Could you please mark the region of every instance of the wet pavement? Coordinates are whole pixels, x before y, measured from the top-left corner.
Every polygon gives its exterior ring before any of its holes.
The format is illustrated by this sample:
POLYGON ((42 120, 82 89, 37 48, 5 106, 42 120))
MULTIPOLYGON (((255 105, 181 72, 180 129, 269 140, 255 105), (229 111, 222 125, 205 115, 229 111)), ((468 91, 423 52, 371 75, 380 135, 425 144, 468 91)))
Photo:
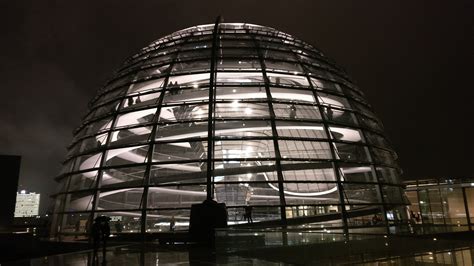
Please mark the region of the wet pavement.
POLYGON ((300 238, 286 237, 280 238, 272 232, 271 234, 260 233, 256 235, 248 236, 237 234, 233 236, 226 235, 227 242, 216 242, 217 247, 212 249, 197 245, 175 244, 160 245, 156 242, 149 242, 142 244, 123 244, 107 248, 105 259, 102 254, 102 250, 94 254, 93 250, 87 250, 38 258, 5 263, 0 266, 11 265, 17 266, 24 265, 40 266, 45 265, 135 265, 368 265, 473 265, 474 259, 474 242, 470 236, 462 239, 439 239, 434 237, 368 236, 361 236, 346 238, 342 235, 330 234, 296 234, 300 238), (287 242, 280 243, 282 238, 287 242))

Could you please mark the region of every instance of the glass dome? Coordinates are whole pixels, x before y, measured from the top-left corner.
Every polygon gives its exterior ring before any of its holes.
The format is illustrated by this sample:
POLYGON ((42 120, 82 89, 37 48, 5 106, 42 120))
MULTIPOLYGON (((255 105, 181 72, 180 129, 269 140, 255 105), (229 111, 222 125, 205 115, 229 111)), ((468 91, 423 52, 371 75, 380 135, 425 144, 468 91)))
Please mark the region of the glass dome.
POLYGON ((243 218, 245 206, 252 206, 252 223, 331 228, 347 231, 365 227, 378 228, 384 231, 402 219, 405 200, 399 178, 400 172, 396 162, 396 156, 383 134, 382 126, 361 92, 351 81, 345 72, 312 46, 285 33, 258 25, 235 23, 221 23, 216 25, 202 25, 179 31, 155 41, 127 60, 91 102, 89 111, 76 131, 61 173, 56 179, 60 183, 54 211, 53 232, 64 236, 85 234, 92 218, 99 215, 109 215, 116 224, 112 229, 116 233, 147 233, 167 231, 173 219, 177 230, 188 230, 191 205, 209 198, 226 204, 230 227, 248 223, 243 218))

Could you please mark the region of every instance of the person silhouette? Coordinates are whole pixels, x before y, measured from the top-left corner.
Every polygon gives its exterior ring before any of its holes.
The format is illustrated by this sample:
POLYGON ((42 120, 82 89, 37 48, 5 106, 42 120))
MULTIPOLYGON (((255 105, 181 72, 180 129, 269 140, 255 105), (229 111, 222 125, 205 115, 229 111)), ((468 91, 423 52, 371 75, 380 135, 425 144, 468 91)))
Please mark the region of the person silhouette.
POLYGON ((173 216, 171 217, 170 226, 170 231, 174 231, 175 229, 176 224, 175 217, 173 216))
POLYGON ((103 264, 107 263, 106 262, 106 250, 107 240, 110 235, 110 218, 105 216, 100 216, 95 218, 93 223, 92 225, 91 232, 93 243, 93 245, 94 261, 98 261, 98 250, 101 242, 102 242, 103 252, 103 264))
POLYGON ((244 208, 245 212, 244 216, 247 220, 248 223, 253 223, 252 214, 252 206, 246 205, 244 208))
POLYGON ((117 233, 121 233, 122 231, 122 225, 121 220, 117 220, 114 225, 117 233))
POLYGON ((289 115, 291 119, 295 119, 296 117, 296 110, 297 110, 295 105, 293 103, 290 107, 290 111, 289 115))

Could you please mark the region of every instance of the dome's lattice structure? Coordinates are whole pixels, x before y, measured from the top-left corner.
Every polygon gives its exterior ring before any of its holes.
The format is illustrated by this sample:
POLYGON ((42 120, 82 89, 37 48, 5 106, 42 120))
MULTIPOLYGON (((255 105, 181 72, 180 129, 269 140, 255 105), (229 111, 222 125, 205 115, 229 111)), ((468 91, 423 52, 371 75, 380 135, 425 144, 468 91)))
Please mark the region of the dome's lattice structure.
POLYGON ((176 221, 176 230, 188 229, 191 204, 202 202, 207 197, 226 204, 230 226, 243 223, 244 206, 251 205, 254 224, 313 225, 351 230, 368 226, 385 230, 399 221, 403 215, 404 198, 395 154, 383 134, 382 126, 361 92, 351 81, 345 72, 312 46, 289 35, 271 28, 242 23, 219 23, 193 27, 173 33, 154 42, 129 59, 125 63, 90 103, 90 109, 81 126, 76 129, 61 174, 56 178, 60 185, 54 209, 53 231, 61 235, 85 234, 92 218, 98 215, 109 215, 119 226, 112 226, 112 231, 141 233, 167 231, 171 220, 176 221))

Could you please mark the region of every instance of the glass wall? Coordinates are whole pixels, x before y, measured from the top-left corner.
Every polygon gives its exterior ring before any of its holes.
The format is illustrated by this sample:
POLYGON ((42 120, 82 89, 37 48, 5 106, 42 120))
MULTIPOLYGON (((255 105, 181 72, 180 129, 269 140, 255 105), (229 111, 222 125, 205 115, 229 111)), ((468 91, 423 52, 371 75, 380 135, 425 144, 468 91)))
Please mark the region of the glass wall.
POLYGON ((406 194, 411 203, 409 210, 410 219, 412 224, 417 226, 428 232, 447 231, 461 231, 472 230, 473 214, 474 209, 472 203, 474 199, 474 179, 435 179, 411 181, 407 181, 406 194))
MULTIPOLYGON (((227 204, 229 226, 245 223, 245 206, 252 206, 252 223, 284 221, 295 226, 332 226, 346 232, 350 229, 378 227, 384 232, 406 221, 406 212, 398 211, 407 204, 399 179, 400 171, 396 162, 396 155, 384 137, 380 123, 371 111, 359 89, 348 79, 347 74, 308 44, 270 28, 245 24, 220 24, 216 33, 211 25, 193 27, 159 39, 129 59, 93 100, 89 112, 77 130, 62 172, 57 178, 62 187, 56 195, 57 201, 53 231, 63 235, 85 234, 93 217, 104 214, 113 218, 115 233, 160 232, 171 230, 188 230, 190 207, 208 198, 227 204)), ((454 194, 446 190, 444 197, 454 194)))

